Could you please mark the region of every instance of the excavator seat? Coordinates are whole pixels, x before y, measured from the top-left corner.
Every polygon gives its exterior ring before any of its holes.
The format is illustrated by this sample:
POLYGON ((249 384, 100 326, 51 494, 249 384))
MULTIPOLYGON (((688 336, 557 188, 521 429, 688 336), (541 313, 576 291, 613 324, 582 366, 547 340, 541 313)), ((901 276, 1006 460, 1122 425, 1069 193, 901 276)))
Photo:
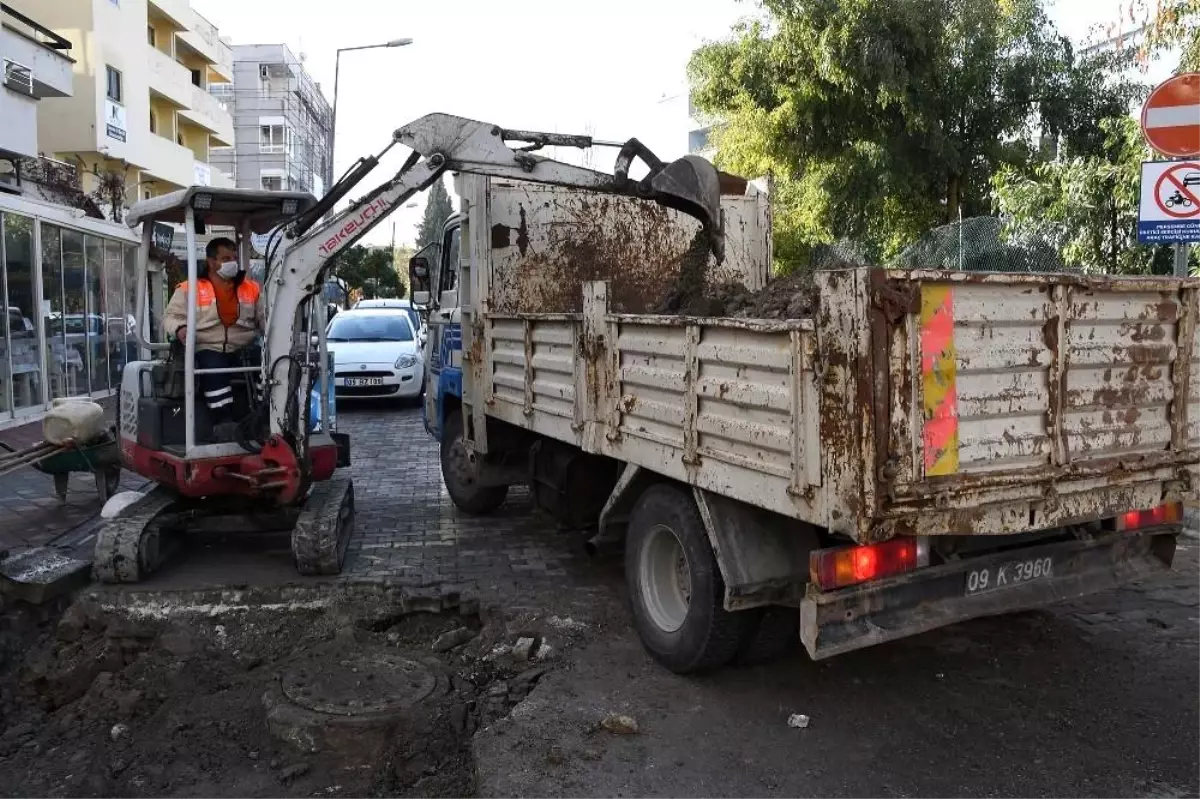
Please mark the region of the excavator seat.
MULTIPOLYGON (((141 381, 142 395, 138 403, 138 443, 150 449, 168 451, 182 454, 186 438, 185 409, 184 351, 181 344, 174 342, 166 361, 154 361, 148 368, 150 379, 141 381)), ((233 373, 230 378, 234 396, 233 419, 245 419, 257 405, 257 376, 253 373, 233 373)), ((196 443, 218 443, 213 435, 214 424, 200 391, 196 391, 195 403, 196 443)), ((254 366, 261 362, 261 351, 256 346, 242 351, 242 363, 247 366, 254 366)))

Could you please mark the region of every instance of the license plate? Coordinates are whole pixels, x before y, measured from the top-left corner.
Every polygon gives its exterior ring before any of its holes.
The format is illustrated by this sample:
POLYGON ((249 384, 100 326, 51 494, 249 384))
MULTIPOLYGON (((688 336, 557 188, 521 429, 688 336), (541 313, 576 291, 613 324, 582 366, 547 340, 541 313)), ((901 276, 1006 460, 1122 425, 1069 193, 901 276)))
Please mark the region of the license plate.
POLYGON ((1054 576, 1053 559, 1048 556, 1010 561, 1001 564, 975 569, 967 574, 965 593, 969 595, 1002 589, 1040 580, 1050 579, 1054 576))
POLYGON ((344 378, 344 386, 349 387, 378 386, 383 386, 383 377, 368 377, 366 378, 344 378))

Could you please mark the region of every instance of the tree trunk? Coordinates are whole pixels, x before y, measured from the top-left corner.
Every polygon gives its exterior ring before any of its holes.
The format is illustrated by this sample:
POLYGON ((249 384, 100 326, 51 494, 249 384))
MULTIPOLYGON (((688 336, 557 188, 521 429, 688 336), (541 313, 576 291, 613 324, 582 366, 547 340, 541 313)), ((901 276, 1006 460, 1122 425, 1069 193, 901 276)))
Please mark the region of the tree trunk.
POLYGON ((948 182, 946 200, 946 224, 958 221, 960 202, 960 176, 956 175, 950 175, 948 182))

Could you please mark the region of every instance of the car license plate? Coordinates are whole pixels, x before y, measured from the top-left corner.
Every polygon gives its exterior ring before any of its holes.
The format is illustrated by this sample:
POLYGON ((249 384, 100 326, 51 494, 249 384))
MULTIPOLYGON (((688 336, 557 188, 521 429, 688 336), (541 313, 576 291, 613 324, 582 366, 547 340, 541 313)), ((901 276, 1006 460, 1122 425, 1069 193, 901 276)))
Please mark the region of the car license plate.
POLYGON ((1035 581, 1053 578, 1053 559, 1047 555, 1042 557, 1016 560, 987 567, 975 569, 968 573, 966 582, 965 593, 971 595, 1010 587, 1035 581))
POLYGON ((383 385, 383 377, 368 377, 366 378, 345 378, 345 387, 379 386, 383 385))

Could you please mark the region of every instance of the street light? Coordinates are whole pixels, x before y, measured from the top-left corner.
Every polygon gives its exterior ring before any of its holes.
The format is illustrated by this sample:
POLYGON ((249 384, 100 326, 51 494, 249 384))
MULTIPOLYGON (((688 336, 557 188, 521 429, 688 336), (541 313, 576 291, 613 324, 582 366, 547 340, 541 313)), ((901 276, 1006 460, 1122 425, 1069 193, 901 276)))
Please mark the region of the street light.
POLYGON ((344 52, 369 49, 402 47, 413 44, 413 38, 398 38, 380 44, 357 46, 337 49, 335 57, 335 82, 333 95, 331 129, 332 136, 330 161, 335 163, 334 158, 336 150, 336 130, 338 87, 338 83, 340 67, 340 55, 344 52))

